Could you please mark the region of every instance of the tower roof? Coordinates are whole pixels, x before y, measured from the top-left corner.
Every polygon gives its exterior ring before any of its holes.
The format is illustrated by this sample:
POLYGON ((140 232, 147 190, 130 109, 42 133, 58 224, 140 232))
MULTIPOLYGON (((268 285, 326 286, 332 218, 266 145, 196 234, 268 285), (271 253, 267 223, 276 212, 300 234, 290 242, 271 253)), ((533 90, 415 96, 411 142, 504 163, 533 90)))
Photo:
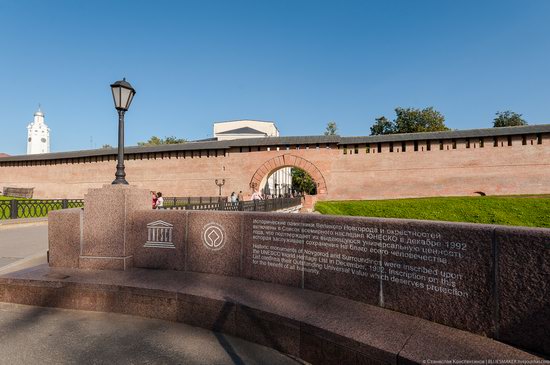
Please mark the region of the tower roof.
POLYGON ((43 118, 44 114, 41 110, 40 104, 38 108, 38 109, 34 114, 34 116, 42 116, 43 118))

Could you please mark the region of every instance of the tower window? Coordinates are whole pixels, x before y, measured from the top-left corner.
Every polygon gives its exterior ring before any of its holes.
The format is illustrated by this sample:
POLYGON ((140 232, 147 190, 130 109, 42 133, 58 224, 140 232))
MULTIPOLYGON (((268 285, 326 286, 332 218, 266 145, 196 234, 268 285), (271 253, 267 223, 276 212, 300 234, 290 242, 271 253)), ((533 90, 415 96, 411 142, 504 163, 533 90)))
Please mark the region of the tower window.
POLYGON ((537 144, 542 144, 542 134, 537 134, 537 144))
POLYGON ((418 151, 418 141, 414 141, 414 151, 418 151))
POLYGON ((382 152, 382 147, 381 143, 378 143, 377 146, 377 152, 380 153, 382 152))
POLYGON ((456 149, 457 147, 456 140, 454 139, 452 139, 452 149, 456 149))
POLYGON ((428 140, 426 143, 426 147, 427 151, 431 151, 431 141, 428 140))
POLYGON ((508 146, 512 146, 512 136, 508 136, 507 139, 507 144, 508 146))
POLYGON ((389 151, 392 152, 394 151, 394 146, 393 142, 390 142, 389 151))
POLYGON ((406 152, 406 142, 402 142, 402 144, 401 148, 402 152, 406 152))
POLYGON ((439 149, 442 150, 444 149, 444 145, 443 140, 439 140, 439 149))

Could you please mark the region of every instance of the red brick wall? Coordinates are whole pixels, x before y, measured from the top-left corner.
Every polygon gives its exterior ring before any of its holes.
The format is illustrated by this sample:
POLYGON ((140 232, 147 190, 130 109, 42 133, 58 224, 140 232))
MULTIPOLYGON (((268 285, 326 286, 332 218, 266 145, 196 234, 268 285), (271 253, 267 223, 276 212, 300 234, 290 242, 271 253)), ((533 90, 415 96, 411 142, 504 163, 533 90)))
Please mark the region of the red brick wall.
MULTIPOLYGON (((417 153, 412 142, 407 142, 406 152, 401 152, 401 143, 394 143, 394 152, 389 152, 389 143, 382 143, 382 153, 376 152, 376 144, 371 144, 371 153, 366 153, 365 145, 359 145, 357 155, 352 144, 345 150, 334 145, 329 149, 312 147, 277 151, 274 146, 270 151, 242 152, 235 148, 223 155, 207 157, 206 151, 196 151, 193 158, 177 152, 152 154, 151 159, 144 155, 142 160, 126 160, 127 181, 134 185, 156 191, 162 191, 165 196, 216 196, 219 188, 214 184, 214 179, 225 179, 226 183, 222 190, 223 195, 242 190, 245 194, 251 191, 249 185, 255 173, 268 161, 277 156, 288 154, 301 157, 314 165, 322 175, 326 183, 327 194, 319 199, 377 199, 430 196, 473 195, 479 190, 489 195, 500 194, 550 194, 550 135, 543 135, 543 144, 531 143, 529 138, 524 146, 521 138, 513 138, 512 146, 508 146, 507 138, 499 139, 499 147, 493 147, 493 138, 486 138, 483 149, 472 141, 467 149, 465 142, 458 139, 454 150, 450 141, 445 141, 443 150, 439 150, 439 143, 433 141, 429 152, 425 141, 419 141, 417 153)), ((0 167, 0 186, 34 187, 36 198, 80 198, 91 188, 111 183, 114 177, 116 163, 111 156, 110 161, 70 163, 48 165, 0 167)))

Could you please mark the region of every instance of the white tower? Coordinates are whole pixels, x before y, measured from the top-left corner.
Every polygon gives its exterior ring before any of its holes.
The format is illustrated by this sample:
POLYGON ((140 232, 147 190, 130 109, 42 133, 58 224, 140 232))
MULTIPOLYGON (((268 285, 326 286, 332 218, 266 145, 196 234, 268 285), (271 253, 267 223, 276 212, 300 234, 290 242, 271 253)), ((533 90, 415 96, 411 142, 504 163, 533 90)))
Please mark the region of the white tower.
POLYGON ((31 154, 50 153, 50 130, 44 122, 44 115, 39 107, 38 111, 34 115, 34 121, 29 124, 27 128, 28 129, 28 133, 27 154, 31 154))

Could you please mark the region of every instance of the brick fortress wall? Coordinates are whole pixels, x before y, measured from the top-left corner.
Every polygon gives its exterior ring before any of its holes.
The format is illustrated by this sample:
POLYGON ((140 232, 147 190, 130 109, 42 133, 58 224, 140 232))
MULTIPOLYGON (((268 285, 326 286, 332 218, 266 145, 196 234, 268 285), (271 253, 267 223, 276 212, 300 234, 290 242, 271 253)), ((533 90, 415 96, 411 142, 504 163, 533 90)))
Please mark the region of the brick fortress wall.
MULTIPOLYGON (((326 186, 326 194, 320 195, 319 199, 378 199, 412 197, 473 195, 481 191, 488 195, 503 194, 550 194, 550 133, 540 133, 470 138, 416 140, 369 143, 369 137, 361 141, 358 137, 342 138, 337 142, 319 139, 319 143, 300 142, 299 137, 265 139, 261 145, 248 145, 220 147, 220 142, 187 144, 179 150, 173 146, 170 151, 161 151, 149 148, 127 148, 126 174, 130 184, 150 190, 161 191, 167 196, 214 196, 219 194, 214 179, 226 179, 221 194, 226 195, 242 190, 246 195, 252 192, 250 185, 254 176, 268 174, 282 165, 271 161, 302 161, 297 166, 316 171, 316 179, 322 179, 326 186), (284 160, 277 156, 286 156, 284 160)), ((10 157, 0 159, 0 186, 35 187, 35 198, 81 198, 90 189, 110 183, 114 178, 116 162, 116 150, 95 150, 84 154, 70 153, 10 157)))

